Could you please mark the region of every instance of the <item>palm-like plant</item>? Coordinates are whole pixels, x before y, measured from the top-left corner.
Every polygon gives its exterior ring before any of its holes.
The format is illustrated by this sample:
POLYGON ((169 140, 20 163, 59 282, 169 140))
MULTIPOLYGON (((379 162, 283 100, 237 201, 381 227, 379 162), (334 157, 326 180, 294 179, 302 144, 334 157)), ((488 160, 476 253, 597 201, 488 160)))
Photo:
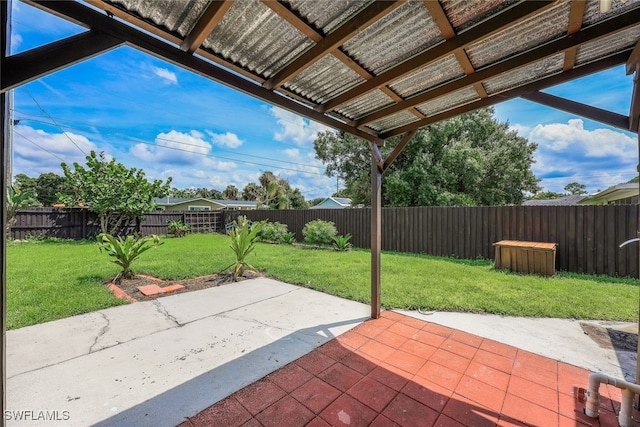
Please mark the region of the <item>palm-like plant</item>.
POLYGON ((254 251, 256 244, 256 240, 264 224, 262 222, 256 223, 250 223, 246 217, 239 217, 227 234, 231 237, 230 247, 234 253, 236 260, 224 270, 231 268, 233 269, 233 275, 235 282, 243 274, 245 270, 255 270, 255 267, 248 263, 247 259, 249 254, 254 251))
POLYGON ((114 280, 117 284, 123 279, 130 279, 135 275, 131 269, 131 264, 143 253, 152 248, 163 244, 157 235, 149 236, 141 238, 136 238, 130 235, 125 237, 115 237, 110 234, 102 233, 97 236, 98 245, 101 251, 105 250, 109 256, 116 258, 111 261, 119 266, 123 269, 114 280))
POLYGON ((19 210, 38 205, 38 201, 35 199, 35 195, 30 191, 21 191, 13 186, 7 186, 7 214, 6 233, 7 237, 10 237, 11 228, 16 220, 17 211, 19 210))

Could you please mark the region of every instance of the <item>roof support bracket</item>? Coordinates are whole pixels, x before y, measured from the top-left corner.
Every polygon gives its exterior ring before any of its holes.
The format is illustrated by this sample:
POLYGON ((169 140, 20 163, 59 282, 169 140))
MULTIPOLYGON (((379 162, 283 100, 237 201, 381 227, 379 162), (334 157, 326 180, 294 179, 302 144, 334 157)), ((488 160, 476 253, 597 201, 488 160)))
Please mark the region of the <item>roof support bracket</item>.
POLYGON ((59 40, 55 42, 4 58, 2 62, 0 83, 0 93, 14 88, 66 67, 103 53, 125 43, 123 40, 98 30, 90 30, 90 31, 59 40))
POLYGON ((521 95, 521 98, 564 111, 574 114, 615 127, 625 130, 629 130, 629 117, 616 113, 556 96, 538 91, 521 95))
POLYGON ((382 171, 383 173, 387 171, 391 165, 395 160, 402 152, 409 142, 417 132, 417 130, 414 130, 407 132, 384 161, 382 171))
POLYGON ((639 129, 640 117, 640 40, 631 53, 626 64, 626 71, 628 75, 634 73, 634 83, 632 91, 632 97, 630 106, 629 121, 629 130, 637 133, 639 129))

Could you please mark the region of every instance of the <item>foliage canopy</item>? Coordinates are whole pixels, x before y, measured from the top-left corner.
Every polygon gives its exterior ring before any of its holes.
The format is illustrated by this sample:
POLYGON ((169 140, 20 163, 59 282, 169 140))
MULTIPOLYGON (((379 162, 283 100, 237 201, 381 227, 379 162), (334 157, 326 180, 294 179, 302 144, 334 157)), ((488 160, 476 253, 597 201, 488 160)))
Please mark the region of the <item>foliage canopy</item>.
POLYGON ((128 220, 141 217, 155 208, 154 197, 165 197, 169 192, 171 177, 164 183, 160 180, 148 181, 143 170, 135 168, 130 169, 120 163, 116 163, 115 157, 108 161, 102 151, 99 155, 93 151, 86 158, 86 168, 77 163, 73 163, 74 171, 65 163, 61 164, 70 191, 66 194, 58 193, 59 200, 67 206, 77 206, 84 207, 96 213, 99 217, 101 233, 114 234, 118 228, 128 220))
MULTIPOLYGON (((467 206, 521 204, 526 192, 535 193, 538 188, 536 179, 531 169, 533 154, 537 146, 509 129, 508 123, 500 123, 493 116, 493 109, 487 108, 464 114, 432 125, 417 132, 408 145, 383 176, 383 206, 467 206)), ((345 183, 344 195, 351 198, 354 203, 370 204, 370 167, 371 157, 369 145, 365 140, 346 134, 322 132, 314 142, 317 157, 326 165, 326 175, 337 176, 345 183)), ((399 141, 401 137, 393 137, 381 151, 385 158, 399 141)))

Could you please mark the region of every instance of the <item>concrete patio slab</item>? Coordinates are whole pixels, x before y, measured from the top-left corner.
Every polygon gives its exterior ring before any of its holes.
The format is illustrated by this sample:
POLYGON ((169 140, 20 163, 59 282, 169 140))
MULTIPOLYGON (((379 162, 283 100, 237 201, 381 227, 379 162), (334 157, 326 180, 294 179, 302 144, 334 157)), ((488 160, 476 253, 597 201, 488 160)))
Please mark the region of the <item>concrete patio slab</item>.
MULTIPOLYGON (((80 426, 92 425, 117 426, 173 426, 226 396, 309 352, 319 345, 355 327, 368 317, 369 306, 268 279, 255 279, 242 282, 110 309, 7 332, 8 356, 7 409, 11 411, 32 410, 68 411, 69 418, 63 425, 80 426)), ((8 420, 8 425, 51 425, 50 421, 37 422, 8 420)))

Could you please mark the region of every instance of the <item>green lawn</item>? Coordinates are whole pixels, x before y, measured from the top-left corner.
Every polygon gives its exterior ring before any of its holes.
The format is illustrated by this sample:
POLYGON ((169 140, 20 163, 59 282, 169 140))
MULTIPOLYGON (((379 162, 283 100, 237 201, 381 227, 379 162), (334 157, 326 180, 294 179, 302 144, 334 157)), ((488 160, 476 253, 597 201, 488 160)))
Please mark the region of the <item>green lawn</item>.
MULTIPOLYGON (((385 308, 419 308, 431 310, 485 312, 503 315, 634 321, 638 315, 638 287, 635 280, 562 274, 552 278, 519 275, 493 270, 490 261, 471 261, 392 253, 382 253, 382 303, 385 308)), ((43 322, 120 304, 101 283, 119 270, 93 242, 30 242, 9 244, 7 258, 7 322, 10 329, 43 322)), ((259 244, 249 261, 268 276, 365 303, 370 302, 370 255, 368 251, 335 252, 277 245, 259 244)), ((191 235, 181 239, 165 238, 164 245, 146 252, 133 266, 133 271, 168 279, 177 279, 216 273, 233 262, 227 236, 210 235, 191 235)))

